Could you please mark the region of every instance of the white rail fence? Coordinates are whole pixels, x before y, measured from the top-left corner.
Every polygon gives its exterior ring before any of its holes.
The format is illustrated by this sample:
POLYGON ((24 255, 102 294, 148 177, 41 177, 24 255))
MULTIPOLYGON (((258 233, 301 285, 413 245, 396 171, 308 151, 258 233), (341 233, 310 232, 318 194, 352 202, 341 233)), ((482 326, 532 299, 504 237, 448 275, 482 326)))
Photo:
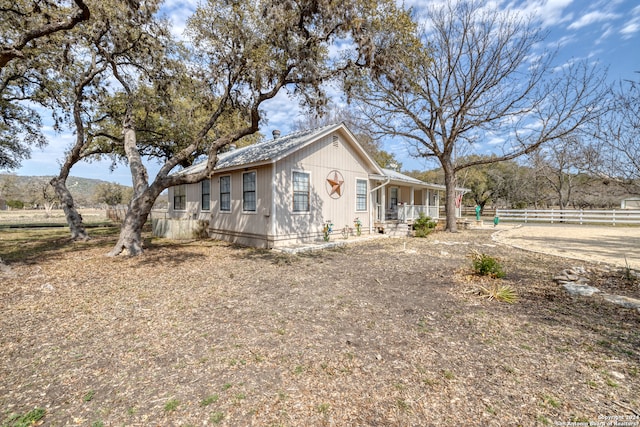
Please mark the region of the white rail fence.
POLYGON ((640 210, 562 210, 558 209, 542 210, 524 209, 520 210, 496 209, 496 215, 501 221, 530 222, 582 224, 634 225, 640 225, 640 210))

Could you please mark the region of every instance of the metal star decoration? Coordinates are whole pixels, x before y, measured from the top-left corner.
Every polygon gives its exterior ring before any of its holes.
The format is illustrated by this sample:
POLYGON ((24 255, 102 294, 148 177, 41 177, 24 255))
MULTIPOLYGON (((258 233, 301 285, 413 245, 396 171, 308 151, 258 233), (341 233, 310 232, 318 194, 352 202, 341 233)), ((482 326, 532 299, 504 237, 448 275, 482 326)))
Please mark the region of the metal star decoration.
POLYGON ((341 175, 338 171, 333 171, 333 178, 329 177, 327 178, 327 182, 330 188, 329 191, 329 195, 334 198, 339 198, 342 194, 342 186, 344 182, 341 175))

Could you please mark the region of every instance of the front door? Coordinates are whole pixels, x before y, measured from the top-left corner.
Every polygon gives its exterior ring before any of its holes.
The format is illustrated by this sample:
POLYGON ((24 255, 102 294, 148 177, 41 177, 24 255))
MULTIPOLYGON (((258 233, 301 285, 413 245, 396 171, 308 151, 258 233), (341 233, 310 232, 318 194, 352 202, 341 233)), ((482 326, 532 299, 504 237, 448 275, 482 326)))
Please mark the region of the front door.
POLYGON ((391 187, 390 190, 390 209, 394 211, 398 210, 397 209, 398 201, 398 188, 396 187, 391 187))

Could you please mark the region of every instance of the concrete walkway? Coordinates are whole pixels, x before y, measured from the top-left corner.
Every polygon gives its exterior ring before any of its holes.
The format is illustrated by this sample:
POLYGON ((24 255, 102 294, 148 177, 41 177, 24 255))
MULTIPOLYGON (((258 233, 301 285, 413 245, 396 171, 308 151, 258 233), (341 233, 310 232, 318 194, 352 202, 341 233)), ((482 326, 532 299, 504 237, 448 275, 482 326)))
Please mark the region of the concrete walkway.
POLYGON ((620 267, 629 267, 636 270, 640 270, 640 227, 589 226, 556 224, 552 225, 526 224, 522 225, 502 224, 497 227, 493 237, 495 241, 531 251, 545 253, 579 260, 602 263, 620 267))

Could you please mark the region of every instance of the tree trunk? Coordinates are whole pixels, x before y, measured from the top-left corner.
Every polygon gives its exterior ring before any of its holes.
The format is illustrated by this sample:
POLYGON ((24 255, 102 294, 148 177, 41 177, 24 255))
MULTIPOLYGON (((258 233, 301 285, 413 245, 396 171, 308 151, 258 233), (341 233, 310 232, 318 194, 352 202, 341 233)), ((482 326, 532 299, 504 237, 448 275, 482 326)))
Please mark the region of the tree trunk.
POLYGON ((50 182, 54 189, 59 199, 65 214, 66 220, 70 228, 71 239, 76 240, 89 240, 90 238, 84 226, 82 217, 76 209, 74 203, 73 198, 66 186, 66 175, 61 172, 61 175, 51 180, 50 182))
POLYGON ((114 247, 107 256, 117 256, 126 250, 128 255, 133 256, 139 255, 143 252, 142 229, 156 199, 162 190, 158 184, 149 187, 147 170, 143 163, 137 146, 136 133, 132 117, 132 108, 129 102, 123 123, 124 148, 128 160, 133 182, 134 193, 123 222, 118 241, 114 247))
POLYGON ((124 252, 130 256, 136 256, 142 254, 144 247, 142 237, 142 229, 147 220, 155 201, 160 193, 155 190, 156 187, 149 187, 139 196, 131 200, 122 225, 118 241, 111 251, 108 254, 108 256, 117 256, 124 252))
POLYGON ((481 211, 480 209, 481 214, 484 214, 485 208, 487 201, 486 199, 478 203, 479 207, 480 205, 481 211))
POLYGON ((456 180, 454 168, 450 163, 441 161, 443 167, 445 182, 445 210, 446 222, 445 231, 453 232, 453 233, 457 232, 457 224, 455 200, 456 198, 456 180))

